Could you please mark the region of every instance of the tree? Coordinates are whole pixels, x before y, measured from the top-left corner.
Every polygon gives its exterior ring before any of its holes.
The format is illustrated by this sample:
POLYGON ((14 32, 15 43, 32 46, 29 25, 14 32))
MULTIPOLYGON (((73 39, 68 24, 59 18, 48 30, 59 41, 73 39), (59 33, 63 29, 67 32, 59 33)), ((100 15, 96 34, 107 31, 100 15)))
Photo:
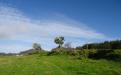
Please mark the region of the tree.
POLYGON ((41 49, 41 48, 40 44, 36 43, 33 44, 33 49, 36 50, 40 51, 41 49))
POLYGON ((64 37, 60 36, 61 37, 56 37, 54 41, 55 43, 59 45, 58 48, 62 47, 62 46, 64 43, 64 37))
POLYGON ((71 46, 71 42, 68 42, 64 44, 64 47, 67 48, 73 48, 71 46))

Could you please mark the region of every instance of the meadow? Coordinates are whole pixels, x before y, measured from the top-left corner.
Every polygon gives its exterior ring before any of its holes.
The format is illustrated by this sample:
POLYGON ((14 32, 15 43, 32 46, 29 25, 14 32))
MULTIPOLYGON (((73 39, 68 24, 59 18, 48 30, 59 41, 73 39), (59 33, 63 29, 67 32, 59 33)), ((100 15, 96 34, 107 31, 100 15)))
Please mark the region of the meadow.
POLYGON ((64 55, 60 55, 46 56, 42 56, 38 54, 33 54, 35 55, 19 56, 0 56, 0 75, 121 75, 121 62, 119 61, 115 61, 103 59, 96 60, 87 58, 88 59, 76 59, 73 57, 68 56, 64 55))

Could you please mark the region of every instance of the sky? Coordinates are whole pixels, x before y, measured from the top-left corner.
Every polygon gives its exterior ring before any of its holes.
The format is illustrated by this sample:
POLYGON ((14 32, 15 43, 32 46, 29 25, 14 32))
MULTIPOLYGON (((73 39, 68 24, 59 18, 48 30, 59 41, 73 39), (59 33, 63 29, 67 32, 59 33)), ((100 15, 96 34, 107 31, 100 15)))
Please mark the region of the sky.
POLYGON ((58 46, 54 43, 54 38, 58 36, 64 36, 65 38, 65 43, 71 42, 69 43, 71 43, 73 47, 80 46, 87 43, 100 42, 107 40, 114 40, 121 39, 121 32, 120 34, 121 28, 121 0, 0 0, 0 52, 11 53, 18 53, 18 52, 27 50, 32 48, 32 43, 37 43, 41 44, 41 47, 46 50, 50 50, 58 46))

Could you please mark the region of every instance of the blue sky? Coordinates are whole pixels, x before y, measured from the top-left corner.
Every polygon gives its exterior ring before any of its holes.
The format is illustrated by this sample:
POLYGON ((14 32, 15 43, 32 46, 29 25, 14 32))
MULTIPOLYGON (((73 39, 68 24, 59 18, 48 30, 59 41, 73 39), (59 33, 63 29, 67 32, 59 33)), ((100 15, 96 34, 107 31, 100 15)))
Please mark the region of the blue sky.
POLYGON ((64 36, 66 41, 64 42, 71 42, 74 47, 82 45, 86 43, 96 42, 100 42, 106 40, 110 40, 121 39, 120 28, 121 30, 121 0, 0 0, 0 52, 7 52, 5 53, 12 52, 18 52, 32 48, 32 44, 36 42, 41 44, 42 48, 49 50, 57 46, 53 41, 53 39, 57 36, 64 36))

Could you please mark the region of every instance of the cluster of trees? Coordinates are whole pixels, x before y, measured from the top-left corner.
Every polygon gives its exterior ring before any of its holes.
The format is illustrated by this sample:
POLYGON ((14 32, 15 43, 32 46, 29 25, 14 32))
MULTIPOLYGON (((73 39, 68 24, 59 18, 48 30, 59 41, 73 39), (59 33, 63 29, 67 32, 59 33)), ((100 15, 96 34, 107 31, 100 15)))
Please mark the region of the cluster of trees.
POLYGON ((96 43, 86 44, 82 46, 76 48, 79 49, 121 49, 121 40, 116 40, 114 41, 107 41, 100 43, 96 43))

